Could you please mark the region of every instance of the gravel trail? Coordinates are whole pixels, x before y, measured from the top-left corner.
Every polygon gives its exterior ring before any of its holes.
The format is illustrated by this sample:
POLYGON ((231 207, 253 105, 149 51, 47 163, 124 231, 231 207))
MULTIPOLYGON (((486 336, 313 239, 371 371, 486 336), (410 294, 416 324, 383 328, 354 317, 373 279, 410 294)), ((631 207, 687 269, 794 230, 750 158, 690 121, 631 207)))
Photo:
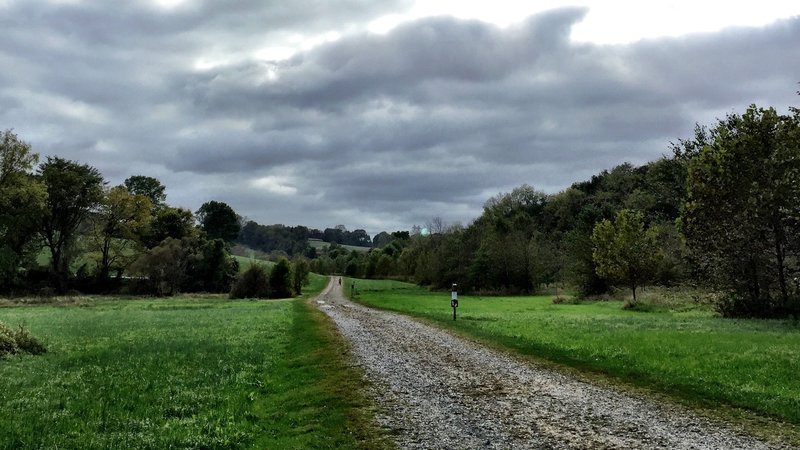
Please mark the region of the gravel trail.
POLYGON ((685 409, 627 395, 608 388, 594 386, 549 369, 530 364, 398 314, 368 308, 348 301, 342 296, 342 287, 332 280, 316 301, 317 305, 335 321, 341 333, 351 344, 355 362, 364 372, 373 385, 370 394, 383 411, 377 418, 380 425, 390 430, 400 449, 463 449, 467 448, 510 449, 757 449, 778 448, 690 413, 685 409))

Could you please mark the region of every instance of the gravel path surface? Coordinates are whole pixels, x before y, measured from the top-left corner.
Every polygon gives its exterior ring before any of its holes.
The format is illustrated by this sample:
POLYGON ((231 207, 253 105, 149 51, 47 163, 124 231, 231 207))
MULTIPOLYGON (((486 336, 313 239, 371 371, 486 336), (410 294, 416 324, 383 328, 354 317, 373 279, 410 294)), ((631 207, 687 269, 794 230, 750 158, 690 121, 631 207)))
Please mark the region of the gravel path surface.
POLYGON ((370 393, 383 410, 377 421, 394 435, 399 448, 452 449, 478 448, 517 449, 758 449, 777 448, 674 406, 633 397, 607 388, 590 385, 549 369, 538 367, 397 314, 368 308, 348 301, 342 296, 341 287, 332 281, 316 300, 317 305, 334 320, 343 336, 350 342, 355 359, 373 385, 370 393))

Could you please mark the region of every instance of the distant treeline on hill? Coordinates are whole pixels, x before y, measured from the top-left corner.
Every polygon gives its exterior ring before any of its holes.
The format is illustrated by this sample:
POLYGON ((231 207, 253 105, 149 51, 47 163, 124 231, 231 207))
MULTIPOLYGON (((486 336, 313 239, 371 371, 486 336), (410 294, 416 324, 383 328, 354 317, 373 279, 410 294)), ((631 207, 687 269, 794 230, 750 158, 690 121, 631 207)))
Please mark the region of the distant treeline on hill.
POLYGON ((238 243, 253 249, 268 253, 276 252, 283 252, 290 256, 299 255, 304 255, 312 258, 316 256, 316 249, 309 245, 309 239, 315 239, 329 243, 361 247, 382 247, 389 243, 392 238, 387 232, 381 232, 373 238, 363 229, 357 229, 349 232, 344 225, 338 225, 333 228, 327 228, 323 231, 302 226, 288 226, 280 224, 266 225, 259 224, 254 221, 247 221, 243 226, 237 239, 238 243))

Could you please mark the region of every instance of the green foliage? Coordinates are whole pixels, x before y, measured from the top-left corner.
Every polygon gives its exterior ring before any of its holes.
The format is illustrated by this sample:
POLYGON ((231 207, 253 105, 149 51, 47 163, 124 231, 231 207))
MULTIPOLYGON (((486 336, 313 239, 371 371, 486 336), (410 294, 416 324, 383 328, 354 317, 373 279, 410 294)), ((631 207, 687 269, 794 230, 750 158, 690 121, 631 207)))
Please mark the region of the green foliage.
POLYGON ((187 269, 187 281, 184 285, 184 290, 192 292, 211 292, 218 293, 229 292, 239 272, 239 263, 230 253, 226 243, 220 239, 208 240, 201 239, 196 241, 187 269))
POLYGON ((26 329, 20 324, 14 334, 14 338, 18 347, 20 350, 33 355, 38 355, 46 352, 46 349, 44 345, 26 329))
POLYGON ((212 292, 217 293, 230 292, 231 287, 239 271, 239 263, 230 253, 226 244, 218 239, 210 241, 195 237, 186 237, 179 239, 168 237, 159 245, 149 250, 138 258, 131 266, 131 273, 143 279, 140 291, 159 296, 170 296, 182 292, 212 292))
POLYGON ((581 297, 592 296, 602 294, 608 290, 608 285, 605 279, 601 278, 598 274, 596 264, 593 257, 593 245, 591 239, 591 234, 579 229, 575 229, 566 233, 564 240, 567 261, 564 268, 566 274, 565 278, 571 282, 581 297))
POLYGON ((44 213, 46 194, 44 186, 30 174, 38 159, 38 154, 32 152, 29 144, 21 141, 10 129, 0 133, 0 291, 6 290, 17 283, 20 270, 31 263, 39 248, 39 241, 36 237, 40 220, 44 213))
POLYGON ((309 229, 303 226, 290 227, 279 224, 271 225, 261 225, 253 221, 248 221, 242 228, 236 241, 253 249, 268 253, 276 251, 282 251, 291 256, 304 253, 308 248, 309 229))
POLYGON ((307 259, 299 257, 293 261, 291 270, 292 278, 292 288, 296 296, 297 295, 301 295, 303 286, 305 286, 309 284, 310 265, 307 259))
MULTIPOLYGON (((662 301, 654 291, 643 295, 639 307, 633 310, 620 308, 623 302, 616 300, 555 305, 549 297, 482 297, 459 294, 459 319, 453 322, 448 293, 428 291, 412 284, 381 280, 355 280, 359 292, 358 301, 376 307, 402 312, 524 354, 580 369, 607 374, 629 383, 653 389, 704 406, 732 405, 800 425, 798 362, 800 358, 800 327, 793 321, 747 319, 732 321, 716 316, 695 291, 689 291, 680 302, 673 300, 674 292, 662 301)), ((347 287, 354 280, 346 280, 347 287)))
POLYGON ((33 336, 20 324, 15 331, 0 321, 0 358, 8 355, 12 355, 21 352, 25 352, 34 355, 45 353, 46 349, 40 341, 33 336))
POLYGON ((269 277, 265 266, 257 263, 253 263, 244 271, 234 283, 229 297, 233 299, 254 298, 268 298, 270 292, 269 277))
POLYGON ((124 186, 131 194, 144 196, 150 200, 153 210, 157 210, 163 206, 166 199, 165 186, 157 179, 149 176, 139 175, 128 177, 124 182, 124 186))
POLYGON ((710 130, 699 129, 695 140, 685 144, 684 158, 688 159, 689 196, 681 217, 681 225, 694 258, 700 268, 726 295, 720 309, 727 316, 769 316, 800 312, 800 288, 796 279, 800 270, 800 137, 800 112, 795 111, 792 116, 779 116, 774 109, 764 109, 751 106, 744 115, 731 114, 710 130))
POLYGON ((5 325, 4 323, 0 322, 0 358, 8 355, 12 355, 18 353, 20 349, 17 344, 15 334, 13 330, 5 325))
POLYGON ((177 239, 168 237, 161 244, 151 249, 137 259, 131 267, 131 272, 136 276, 146 278, 146 291, 157 296, 175 295, 179 290, 186 277, 186 273, 192 249, 191 238, 177 239))
POLYGON ((163 207, 158 210, 152 221, 150 230, 145 240, 148 247, 154 247, 158 245, 166 238, 181 239, 197 235, 194 225, 194 216, 190 210, 181 208, 163 207))
POLYGON ((287 298, 292 297, 292 281, 291 266, 289 262, 286 258, 280 258, 272 268, 269 277, 272 298, 287 298))
POLYGON ((72 251, 76 240, 77 229, 103 199, 103 178, 99 171, 91 166, 55 157, 49 157, 39 168, 39 176, 47 192, 45 212, 41 221, 40 231, 51 254, 51 266, 56 282, 56 288, 61 293, 66 292, 70 269, 70 264, 74 255, 72 251))
POLYGON ((613 281, 623 283, 632 289, 632 301, 625 306, 631 307, 636 305, 636 288, 653 277, 660 258, 654 230, 645 230, 642 220, 642 213, 623 209, 617 213, 615 221, 604 220, 596 225, 592 234, 593 252, 593 257, 596 264, 598 275, 613 281))
POLYGON ((104 196, 97 209, 92 216, 92 230, 89 238, 90 242, 90 248, 97 253, 98 277, 101 284, 107 282, 111 270, 115 270, 121 273, 136 259, 141 252, 141 246, 144 234, 151 221, 151 215, 152 203, 147 197, 130 193, 123 185, 104 190, 104 196))
POLYGON ((201 228, 207 235, 209 239, 221 239, 226 242, 233 242, 237 237, 241 229, 240 219, 229 205, 225 203, 212 200, 203 204, 196 213, 201 228))
POLYGON ((389 244, 392 240, 392 236, 384 231, 379 233, 372 239, 372 243, 373 247, 377 248, 381 248, 389 244))

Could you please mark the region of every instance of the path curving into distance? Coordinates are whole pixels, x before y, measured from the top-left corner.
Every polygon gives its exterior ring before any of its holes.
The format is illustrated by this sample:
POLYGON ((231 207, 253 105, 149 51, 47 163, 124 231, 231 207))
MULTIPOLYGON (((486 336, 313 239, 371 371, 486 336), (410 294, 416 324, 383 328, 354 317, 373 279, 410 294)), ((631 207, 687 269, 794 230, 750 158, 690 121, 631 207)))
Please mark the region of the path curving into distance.
POLYGON ((699 416, 675 405, 664 405, 579 381, 567 375, 522 361, 399 314, 377 310, 353 303, 343 297, 342 287, 332 280, 315 301, 317 306, 333 319, 342 335, 350 342, 354 360, 372 384, 369 394, 382 409, 377 418, 379 424, 388 429, 401 449, 662 449, 760 449, 777 448, 699 416))

